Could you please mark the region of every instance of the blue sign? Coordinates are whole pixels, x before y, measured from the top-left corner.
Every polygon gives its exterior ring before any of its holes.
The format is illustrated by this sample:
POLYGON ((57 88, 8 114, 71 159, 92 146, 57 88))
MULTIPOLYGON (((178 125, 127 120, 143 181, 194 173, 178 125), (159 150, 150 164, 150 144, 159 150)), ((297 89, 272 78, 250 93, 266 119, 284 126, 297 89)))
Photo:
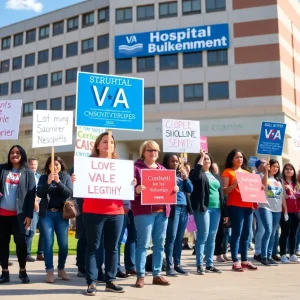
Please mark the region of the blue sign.
POLYGON ((133 57, 150 56, 183 52, 191 52, 208 50, 225 49, 229 48, 229 28, 228 24, 216 24, 214 25, 190 27, 170 30, 154 31, 116 36, 115 37, 115 58, 117 59, 133 57))
POLYGON ((117 129, 143 131, 144 121, 144 79, 91 73, 77 72, 77 82, 76 115, 75 124, 76 126, 99 127, 111 129, 117 129))
POLYGON ((255 166, 255 164, 258 159, 256 156, 250 156, 248 160, 248 166, 254 168, 255 166))
POLYGON ((282 123, 266 122, 262 122, 261 130, 258 145, 257 153, 260 154, 279 156, 281 156, 282 155, 284 139, 285 136, 286 124, 282 123))

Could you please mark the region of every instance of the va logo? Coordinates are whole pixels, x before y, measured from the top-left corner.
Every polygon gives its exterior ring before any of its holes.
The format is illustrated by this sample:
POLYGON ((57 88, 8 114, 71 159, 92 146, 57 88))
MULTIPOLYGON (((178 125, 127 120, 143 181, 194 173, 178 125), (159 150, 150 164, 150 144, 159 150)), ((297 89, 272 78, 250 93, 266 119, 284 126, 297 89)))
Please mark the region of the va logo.
POLYGON ((138 42, 137 41, 137 39, 135 35, 131 36, 126 36, 127 43, 130 44, 138 42))
POLYGON ((281 140, 281 134, 280 130, 277 130, 273 129, 269 130, 265 129, 265 133, 266 139, 275 141, 277 139, 281 140))
POLYGON ((128 109, 129 107, 127 99, 125 94, 124 89, 120 88, 116 90, 118 91, 115 93, 115 97, 107 93, 109 93, 109 87, 105 87, 102 92, 101 97, 99 94, 98 90, 96 86, 92 86, 93 90, 97 103, 98 106, 102 107, 106 98, 109 100, 113 100, 113 104, 112 106, 113 108, 117 107, 117 105, 121 104, 125 105, 123 106, 128 109))

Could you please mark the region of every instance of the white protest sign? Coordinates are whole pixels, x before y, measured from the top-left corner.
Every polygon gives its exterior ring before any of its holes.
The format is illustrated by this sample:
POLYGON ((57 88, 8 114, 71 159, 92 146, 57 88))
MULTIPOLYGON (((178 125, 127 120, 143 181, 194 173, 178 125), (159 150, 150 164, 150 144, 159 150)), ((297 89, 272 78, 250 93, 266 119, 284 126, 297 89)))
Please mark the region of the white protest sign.
POLYGON ((181 120, 163 119, 162 122, 163 146, 163 152, 188 153, 200 153, 200 121, 181 120))
POLYGON ((19 130, 20 118, 21 112, 22 100, 0 100, 0 140, 17 140, 18 138, 19 130))
POLYGON ((105 128, 91 127, 84 127, 78 126, 77 128, 77 132, 75 146, 75 156, 90 156, 93 148, 94 147, 94 143, 97 138, 101 133, 105 132, 105 128))
POLYGON ((293 126, 292 135, 293 145, 295 150, 300 150, 300 123, 296 123, 296 121, 293 126))
POLYGON ((106 159, 91 157, 86 157, 74 156, 74 174, 76 174, 76 181, 74 182, 73 193, 73 197, 86 198, 123 200, 134 200, 134 186, 133 182, 134 176, 134 162, 128 160, 106 159))
POLYGON ((33 110, 33 119, 32 142, 32 146, 33 148, 53 146, 58 146, 69 145, 73 143, 73 111, 57 111, 37 110, 33 110))

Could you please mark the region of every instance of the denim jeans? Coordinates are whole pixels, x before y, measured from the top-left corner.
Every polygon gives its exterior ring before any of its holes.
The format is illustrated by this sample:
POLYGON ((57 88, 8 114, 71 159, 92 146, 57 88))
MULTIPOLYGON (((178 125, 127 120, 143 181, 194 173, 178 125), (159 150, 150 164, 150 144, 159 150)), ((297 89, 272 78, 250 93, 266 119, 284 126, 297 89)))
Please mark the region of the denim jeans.
POLYGON ((254 211, 254 215, 256 219, 256 226, 255 243, 255 255, 257 255, 261 254, 261 246, 262 238, 264 234, 264 226, 263 226, 259 212, 259 210, 257 209, 255 210, 254 211))
POLYGON ((173 258, 174 260, 174 265, 179 267, 180 263, 182 250, 182 242, 187 224, 188 218, 187 205, 176 205, 175 207, 174 216, 170 217, 169 216, 166 234, 165 251, 167 266, 169 269, 173 264, 173 258))
POLYGON ((76 266, 78 267, 78 271, 85 273, 85 265, 86 247, 87 243, 85 231, 83 222, 82 218, 82 214, 76 218, 76 238, 78 239, 76 253, 76 266))
POLYGON ((262 238, 261 249, 261 254, 262 258, 271 258, 272 256, 273 249, 275 238, 276 231, 278 230, 279 225, 281 217, 281 212, 273 212, 267 209, 263 208, 259 208, 260 217, 265 230, 264 234, 262 238))
POLYGON ((30 227, 28 231, 28 234, 25 235, 25 239, 27 248, 27 255, 30 255, 31 251, 33 237, 34 237, 36 230, 39 218, 39 212, 34 211, 33 214, 33 216, 30 227))
POLYGON ((39 255, 43 255, 44 251, 44 240, 43 231, 41 230, 40 219, 39 220, 37 226, 37 227, 39 230, 38 248, 37 253, 39 255))
POLYGON ((229 217, 231 221, 232 229, 230 243, 231 254, 233 262, 238 262, 238 251, 240 247, 241 259, 243 261, 248 261, 248 251, 250 235, 250 232, 253 220, 253 213, 252 208, 233 206, 228 206, 229 217))
POLYGON ((208 208, 206 212, 194 211, 194 217, 197 228, 196 251, 196 266, 203 266, 203 255, 205 250, 206 260, 206 267, 213 266, 213 258, 215 247, 215 242, 216 236, 220 221, 221 216, 221 212, 220 208, 208 208))
POLYGON ((279 227, 278 227, 275 233, 274 242, 272 253, 272 255, 278 255, 279 251, 278 252, 279 240, 279 227))
POLYGON ((44 255, 46 271, 54 270, 53 259, 54 232, 56 235, 59 249, 58 256, 58 270, 64 269, 68 252, 68 234, 69 220, 64 220, 62 212, 57 212, 47 211, 46 216, 39 218, 42 231, 43 231, 44 241, 44 255))
POLYGON ((118 243, 123 225, 124 215, 113 215, 95 214, 83 213, 83 221, 84 223, 87 241, 86 256, 86 270, 87 278, 86 276, 87 284, 89 285, 96 282, 98 275, 98 267, 96 258, 98 249, 99 249, 102 237, 102 235, 104 239, 105 257, 105 282, 111 282, 115 280, 117 271, 118 263, 118 243))
POLYGON ((160 276, 162 266, 164 251, 164 243, 166 235, 168 220, 164 212, 155 213, 147 215, 139 215, 134 217, 134 222, 136 227, 137 233, 136 258, 137 277, 144 277, 145 275, 146 253, 149 246, 152 237, 153 249, 153 258, 152 260, 153 276, 160 276))
POLYGON ((129 210, 128 214, 127 229, 127 239, 125 245, 124 262, 126 271, 131 271, 135 269, 136 268, 135 263, 135 255, 137 238, 137 234, 135 226, 133 214, 132 210, 129 210))
POLYGON ((127 215, 124 215, 123 227, 122 228, 120 236, 118 243, 118 272, 121 272, 122 271, 121 260, 120 262, 121 254, 121 247, 125 231, 127 227, 128 217, 127 215))

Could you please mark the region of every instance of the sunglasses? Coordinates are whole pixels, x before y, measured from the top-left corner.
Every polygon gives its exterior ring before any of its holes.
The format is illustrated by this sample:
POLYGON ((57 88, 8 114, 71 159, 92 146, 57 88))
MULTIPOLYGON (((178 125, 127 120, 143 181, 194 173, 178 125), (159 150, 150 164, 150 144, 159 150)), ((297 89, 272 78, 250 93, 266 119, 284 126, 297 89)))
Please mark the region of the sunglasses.
POLYGON ((152 149, 148 149, 144 151, 150 153, 157 152, 158 152, 158 150, 152 149))

